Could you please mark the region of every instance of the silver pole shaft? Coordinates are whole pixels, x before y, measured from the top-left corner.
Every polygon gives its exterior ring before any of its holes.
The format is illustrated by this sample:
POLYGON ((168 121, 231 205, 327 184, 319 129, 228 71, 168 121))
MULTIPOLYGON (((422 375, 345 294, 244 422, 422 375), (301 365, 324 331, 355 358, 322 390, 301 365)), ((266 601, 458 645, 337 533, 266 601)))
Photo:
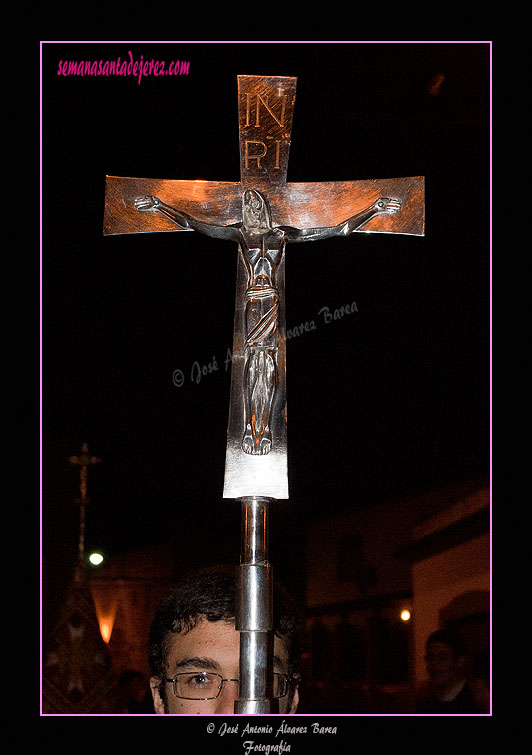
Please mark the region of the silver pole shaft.
POLYGON ((240 498, 241 505, 241 559, 237 574, 236 604, 235 619, 236 628, 240 633, 240 698, 235 701, 234 708, 236 714, 259 714, 272 712, 273 702, 271 698, 273 655, 273 610, 272 569, 268 561, 269 498, 257 497, 240 498))

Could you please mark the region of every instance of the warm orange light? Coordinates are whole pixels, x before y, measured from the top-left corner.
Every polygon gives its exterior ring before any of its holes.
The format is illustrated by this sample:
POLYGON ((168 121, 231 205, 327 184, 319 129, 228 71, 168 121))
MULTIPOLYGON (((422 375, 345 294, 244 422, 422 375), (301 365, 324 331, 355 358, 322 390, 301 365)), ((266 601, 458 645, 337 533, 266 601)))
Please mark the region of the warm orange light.
POLYGON ((94 591, 93 595, 98 623, 101 635, 105 643, 109 643, 113 629, 117 613, 118 606, 115 598, 111 598, 104 599, 94 591))
POLYGON ((400 616, 401 619, 406 622, 410 620, 411 616, 411 612, 407 609, 405 609, 401 611, 400 616))
POLYGON ((114 617, 110 618, 100 618, 99 621, 100 632, 103 639, 105 643, 109 643, 111 636, 113 628, 114 622, 114 617))

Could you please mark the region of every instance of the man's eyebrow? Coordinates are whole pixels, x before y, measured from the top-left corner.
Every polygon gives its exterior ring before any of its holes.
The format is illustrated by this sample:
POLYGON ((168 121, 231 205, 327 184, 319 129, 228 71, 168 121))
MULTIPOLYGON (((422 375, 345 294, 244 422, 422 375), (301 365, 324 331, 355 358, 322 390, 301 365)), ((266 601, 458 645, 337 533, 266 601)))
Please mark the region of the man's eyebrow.
POLYGON ((189 657, 183 659, 175 664, 174 669, 176 670, 189 668, 205 670, 218 671, 219 669, 219 664, 211 658, 207 657, 189 657))
MULTIPOLYGON (((219 671, 220 667, 218 663, 213 659, 209 657, 190 657, 182 659, 173 666, 175 671, 186 669, 219 671)), ((273 668, 279 673, 284 673, 285 663, 279 656, 275 655, 273 657, 273 668)))

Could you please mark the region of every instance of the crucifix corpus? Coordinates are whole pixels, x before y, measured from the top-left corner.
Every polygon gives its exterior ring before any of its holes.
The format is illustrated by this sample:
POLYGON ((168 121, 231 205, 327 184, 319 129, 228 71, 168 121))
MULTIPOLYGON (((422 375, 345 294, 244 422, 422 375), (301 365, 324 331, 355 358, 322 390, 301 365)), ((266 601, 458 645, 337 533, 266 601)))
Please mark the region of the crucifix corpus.
POLYGON ((424 235, 424 177, 322 182, 286 183, 296 86, 296 77, 238 76, 238 99, 241 181, 231 182, 107 177, 104 222, 105 235, 165 231, 196 231, 214 238, 233 240, 238 246, 237 273, 230 402, 223 497, 235 499, 241 504, 241 556, 237 574, 236 628, 240 633, 240 693, 234 713, 249 714, 274 713, 277 709, 272 688, 271 632, 273 627, 272 568, 268 561, 269 508, 272 501, 288 498, 286 392, 285 245, 360 232, 424 235))

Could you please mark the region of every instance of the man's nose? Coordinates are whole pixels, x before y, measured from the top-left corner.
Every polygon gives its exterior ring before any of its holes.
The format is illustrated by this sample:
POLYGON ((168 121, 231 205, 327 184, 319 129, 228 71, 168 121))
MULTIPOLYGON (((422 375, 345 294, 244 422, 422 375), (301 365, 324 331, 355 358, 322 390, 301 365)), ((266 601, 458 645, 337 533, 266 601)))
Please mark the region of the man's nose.
POLYGON ((225 714, 234 714, 234 704, 239 696, 239 681, 227 680, 229 681, 224 682, 222 690, 217 700, 216 713, 225 714))

